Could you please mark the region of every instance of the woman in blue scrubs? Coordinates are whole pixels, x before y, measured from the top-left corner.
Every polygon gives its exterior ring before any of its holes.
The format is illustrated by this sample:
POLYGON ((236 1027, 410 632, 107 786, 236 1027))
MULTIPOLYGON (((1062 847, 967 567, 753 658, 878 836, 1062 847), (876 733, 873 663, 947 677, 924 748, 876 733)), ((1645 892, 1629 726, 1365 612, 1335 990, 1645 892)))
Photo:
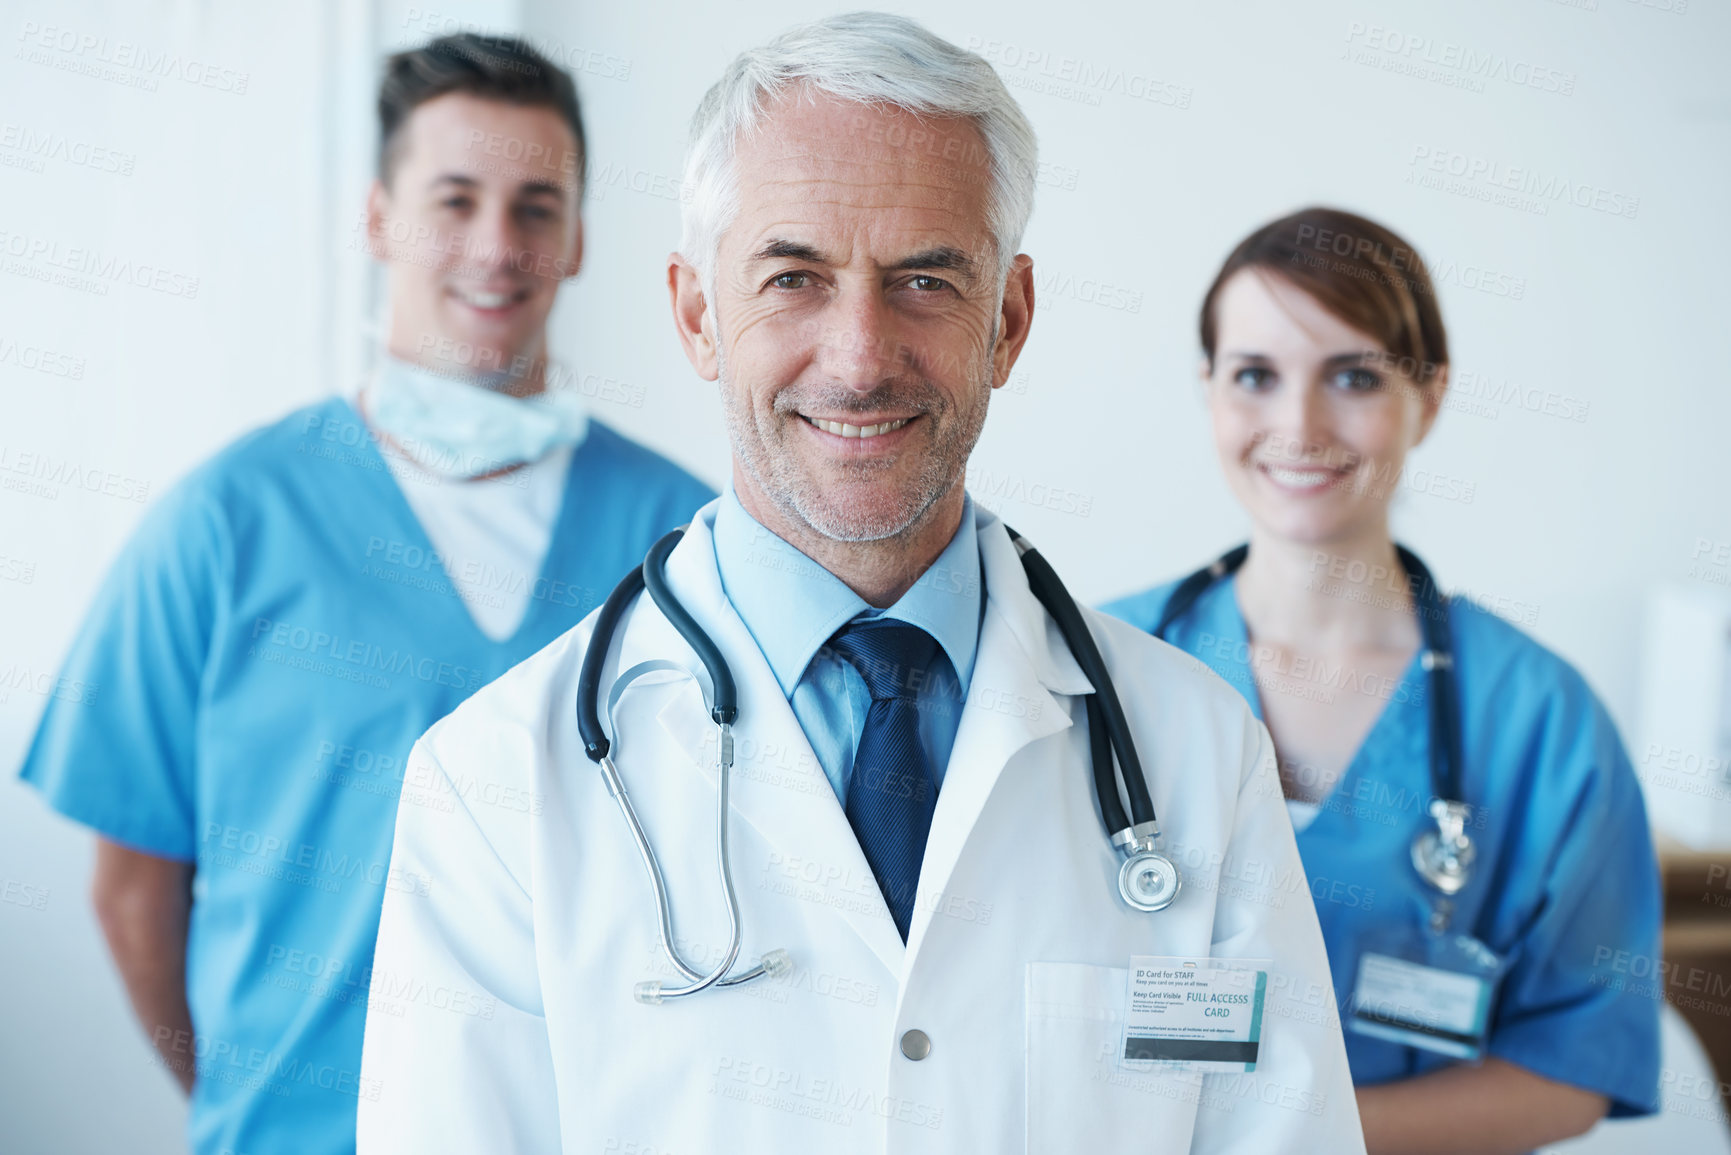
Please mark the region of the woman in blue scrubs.
POLYGON ((1443 597, 1420 560, 1395 546, 1388 519, 1407 455, 1431 431, 1447 388, 1449 353, 1432 282, 1412 246, 1379 224, 1344 212, 1313 208, 1263 226, 1233 250, 1202 302, 1203 377, 1219 464, 1252 523, 1249 542, 1204 571, 1118 601, 1106 609, 1188 651, 1238 688, 1269 728, 1328 952, 1370 1152, 1520 1152, 1588 1130, 1600 1117, 1648 1114, 1658 1109, 1659 1005, 1652 993, 1624 988, 1629 959, 1658 957, 1661 892, 1641 792, 1612 720, 1576 669, 1504 620, 1464 599, 1443 597))

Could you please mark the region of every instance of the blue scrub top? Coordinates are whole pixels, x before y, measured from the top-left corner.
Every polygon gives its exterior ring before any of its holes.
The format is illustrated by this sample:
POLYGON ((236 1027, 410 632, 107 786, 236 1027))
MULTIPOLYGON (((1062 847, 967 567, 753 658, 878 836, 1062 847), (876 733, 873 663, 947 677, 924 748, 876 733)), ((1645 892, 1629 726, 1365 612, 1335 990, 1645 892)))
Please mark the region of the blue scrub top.
MULTIPOLYGON (((1545 1077, 1606 1095, 1612 1116, 1648 1115, 1658 1110, 1660 992, 1628 983, 1629 958, 1659 959, 1661 900, 1657 863, 1638 782, 1613 722, 1576 669, 1507 622, 1465 599, 1448 602, 1463 733, 1462 791, 1473 808, 1477 862, 1469 885, 1457 898, 1453 930, 1475 935, 1508 963, 1494 1002, 1487 1052, 1545 1077)), ((1362 686, 1353 672, 1321 668, 1290 672, 1322 692, 1376 691, 1387 703, 1341 779, 1297 840, 1326 942, 1339 1012, 1348 1011, 1364 933, 1380 926, 1423 927, 1434 893, 1410 865, 1410 842, 1421 829, 1431 829, 1428 676, 1416 657, 1397 684, 1362 686)), ((1231 578, 1212 585, 1187 615, 1168 629, 1167 638, 1235 686, 1261 718, 1253 655, 1231 578)), ((1377 1084, 1423 1074, 1454 1062, 1442 1055, 1347 1031, 1346 1045, 1354 1083, 1377 1084)), ((1148 632, 1154 628, 1176 582, 1108 604, 1105 610, 1148 632)))
MULTIPOLYGON (((153 855, 195 863, 186 982, 195 1038, 172 1041, 179 1057, 197 1062, 188 1137, 194 1152, 352 1153, 358 1097, 390 1093, 359 1078, 374 944, 385 887, 424 894, 451 881, 406 874, 389 866, 397 804, 535 809, 539 797, 494 797, 461 781, 442 790, 403 777, 412 742, 469 695, 579 622, 662 533, 684 522, 714 494, 678 467, 594 421, 572 457, 564 499, 540 574, 488 573, 480 580, 530 584, 531 604, 515 636, 497 643, 480 632, 353 407, 334 398, 246 436, 194 472, 153 507, 109 574, 65 664, 63 684, 87 687, 76 699, 51 699, 21 772, 55 809, 111 840, 153 855)), ((484 1018, 494 1013, 486 996, 431 988, 405 974, 382 977, 374 996, 383 1014, 417 1001, 484 1018)))

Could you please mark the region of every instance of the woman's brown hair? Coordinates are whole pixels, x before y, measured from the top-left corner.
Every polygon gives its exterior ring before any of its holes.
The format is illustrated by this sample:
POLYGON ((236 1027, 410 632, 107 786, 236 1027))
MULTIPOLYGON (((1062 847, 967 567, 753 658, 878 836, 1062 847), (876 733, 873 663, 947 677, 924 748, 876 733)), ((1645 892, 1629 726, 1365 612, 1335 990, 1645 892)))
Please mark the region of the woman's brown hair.
POLYGON ((1327 311, 1351 327, 1377 340, 1387 351, 1399 372, 1421 385, 1428 385, 1448 359, 1446 334, 1428 269, 1416 249, 1390 229, 1353 213, 1313 206, 1263 226, 1241 241, 1225 261, 1204 298, 1200 318, 1200 338, 1210 367, 1216 354, 1216 300, 1226 282, 1241 269, 1253 268, 1283 279, 1315 298, 1327 311))

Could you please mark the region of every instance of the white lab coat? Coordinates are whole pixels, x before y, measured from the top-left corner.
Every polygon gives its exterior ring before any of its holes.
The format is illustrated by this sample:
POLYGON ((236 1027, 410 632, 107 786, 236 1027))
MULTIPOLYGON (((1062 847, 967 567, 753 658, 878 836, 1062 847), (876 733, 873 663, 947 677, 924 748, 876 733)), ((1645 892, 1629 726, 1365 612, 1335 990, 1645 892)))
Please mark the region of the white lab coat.
MULTIPOLYGON (((583 749, 574 718, 575 691, 591 619, 475 695, 415 745, 399 811, 391 873, 411 884, 387 888, 369 1001, 357 1128, 359 1153, 495 1152, 1139 1152, 1350 1153, 1364 1148, 1322 941, 1264 730, 1234 691, 1185 654, 1102 615, 1087 614, 1131 721, 1170 855, 1185 873, 1179 900, 1155 915, 1127 908, 1115 886, 1119 862, 1098 818, 1080 695, 1091 688, 1029 588, 1013 544, 995 515, 977 513, 987 599, 972 684, 929 834, 908 945, 901 942, 841 807, 760 650, 722 593, 706 508, 669 559, 669 583, 728 658, 739 690, 731 838, 747 961, 782 946, 795 962, 791 975, 648 1007, 632 1000, 639 980, 677 977, 658 953, 653 895, 624 819, 583 749), (1259 1066, 1253 1074, 1132 1071, 1119 1067, 1129 959, 1137 954, 1272 960, 1259 1066), (898 1040, 915 1027, 932 1040, 922 1062, 903 1057, 898 1040)), ((712 966, 728 936, 715 862, 715 732, 691 679, 631 688, 621 703, 617 761, 667 875, 679 942, 694 965, 712 966)), ((646 595, 625 615, 605 677, 651 658, 699 662, 646 595)))

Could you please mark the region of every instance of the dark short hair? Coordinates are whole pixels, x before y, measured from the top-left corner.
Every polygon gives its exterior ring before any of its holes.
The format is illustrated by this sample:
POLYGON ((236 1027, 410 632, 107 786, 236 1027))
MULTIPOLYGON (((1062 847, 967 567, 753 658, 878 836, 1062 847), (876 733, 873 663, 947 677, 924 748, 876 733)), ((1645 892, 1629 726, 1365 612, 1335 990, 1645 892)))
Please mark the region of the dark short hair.
POLYGON ((575 177, 580 194, 586 178, 586 142, 575 84, 572 77, 521 39, 464 32, 440 37, 419 48, 393 54, 387 60, 377 104, 379 118, 378 177, 388 187, 404 148, 402 129, 417 106, 449 93, 461 93, 520 106, 551 108, 559 114, 571 130, 576 144, 575 177))
POLYGON ((1447 337, 1430 273, 1416 249, 1394 231, 1364 217, 1333 208, 1311 207, 1264 225, 1241 241, 1225 261, 1204 298, 1200 319, 1200 340, 1210 366, 1214 361, 1217 331, 1216 301, 1225 283, 1238 271, 1249 267, 1279 277, 1310 295, 1337 319, 1379 341, 1392 357, 1414 369, 1409 375, 1420 385, 1428 385, 1448 359, 1447 337))

